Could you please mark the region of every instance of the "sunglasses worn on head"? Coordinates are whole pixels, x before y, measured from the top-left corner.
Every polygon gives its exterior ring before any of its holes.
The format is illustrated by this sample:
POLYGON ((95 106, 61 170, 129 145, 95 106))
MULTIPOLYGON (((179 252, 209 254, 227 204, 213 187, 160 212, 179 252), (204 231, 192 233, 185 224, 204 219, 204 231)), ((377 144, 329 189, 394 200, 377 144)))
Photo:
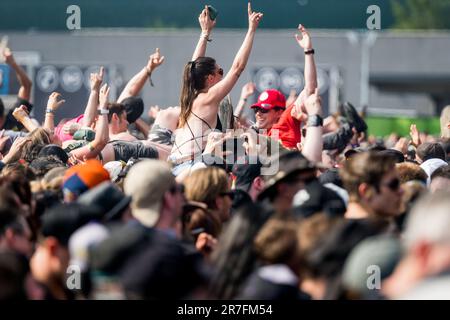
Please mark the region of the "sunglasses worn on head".
POLYGON ((381 185, 388 187, 386 188, 388 188, 393 191, 397 191, 399 189, 400 185, 400 180, 397 178, 395 178, 388 182, 381 185))

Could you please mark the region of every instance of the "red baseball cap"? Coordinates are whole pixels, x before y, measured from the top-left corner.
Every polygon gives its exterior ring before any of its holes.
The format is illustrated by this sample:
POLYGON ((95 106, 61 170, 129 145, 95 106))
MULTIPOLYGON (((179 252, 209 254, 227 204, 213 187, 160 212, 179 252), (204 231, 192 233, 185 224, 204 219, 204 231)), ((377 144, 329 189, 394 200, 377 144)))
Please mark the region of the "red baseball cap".
POLYGON ((286 99, 284 95, 279 91, 274 89, 269 89, 264 91, 259 95, 258 100, 256 103, 251 106, 251 108, 256 108, 256 107, 265 109, 270 110, 276 108, 276 107, 285 109, 286 107, 286 99))

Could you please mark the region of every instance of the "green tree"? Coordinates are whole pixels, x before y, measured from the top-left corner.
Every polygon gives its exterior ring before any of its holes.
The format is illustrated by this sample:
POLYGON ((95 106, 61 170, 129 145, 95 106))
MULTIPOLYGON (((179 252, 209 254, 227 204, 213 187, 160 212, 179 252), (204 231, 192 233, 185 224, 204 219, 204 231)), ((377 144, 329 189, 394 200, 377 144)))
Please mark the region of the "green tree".
POLYGON ((395 21, 394 28, 403 29, 450 29, 450 19, 447 18, 450 13, 450 0, 392 0, 392 8, 395 21))

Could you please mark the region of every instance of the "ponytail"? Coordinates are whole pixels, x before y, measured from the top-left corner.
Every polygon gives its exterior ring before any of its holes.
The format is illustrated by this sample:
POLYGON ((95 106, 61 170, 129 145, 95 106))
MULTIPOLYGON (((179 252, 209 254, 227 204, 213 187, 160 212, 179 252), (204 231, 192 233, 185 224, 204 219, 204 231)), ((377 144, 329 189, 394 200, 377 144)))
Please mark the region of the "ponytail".
POLYGON ((205 86, 205 82, 208 75, 214 74, 216 66, 216 62, 213 58, 205 57, 201 57, 193 61, 188 62, 184 69, 182 86, 180 98, 180 108, 181 108, 179 124, 179 128, 183 127, 186 123, 192 111, 192 106, 199 93, 205 86))
POLYGON ((198 94, 197 90, 195 88, 195 82, 194 69, 195 61, 191 61, 184 67, 183 81, 181 93, 180 104, 181 111, 180 113, 179 128, 183 127, 186 123, 191 113, 193 101, 194 101, 198 94))

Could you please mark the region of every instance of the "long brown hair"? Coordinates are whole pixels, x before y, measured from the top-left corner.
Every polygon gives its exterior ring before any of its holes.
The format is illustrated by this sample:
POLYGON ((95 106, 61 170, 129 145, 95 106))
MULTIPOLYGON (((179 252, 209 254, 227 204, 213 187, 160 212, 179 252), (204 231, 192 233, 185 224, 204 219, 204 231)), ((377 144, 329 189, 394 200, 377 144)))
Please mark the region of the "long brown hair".
POLYGON ((184 69, 183 79, 180 102, 181 111, 180 116, 179 127, 183 127, 186 123, 192 111, 192 106, 193 102, 200 92, 205 86, 205 82, 208 75, 214 74, 216 67, 216 63, 215 59, 208 57, 200 57, 193 61, 188 62, 184 69))

